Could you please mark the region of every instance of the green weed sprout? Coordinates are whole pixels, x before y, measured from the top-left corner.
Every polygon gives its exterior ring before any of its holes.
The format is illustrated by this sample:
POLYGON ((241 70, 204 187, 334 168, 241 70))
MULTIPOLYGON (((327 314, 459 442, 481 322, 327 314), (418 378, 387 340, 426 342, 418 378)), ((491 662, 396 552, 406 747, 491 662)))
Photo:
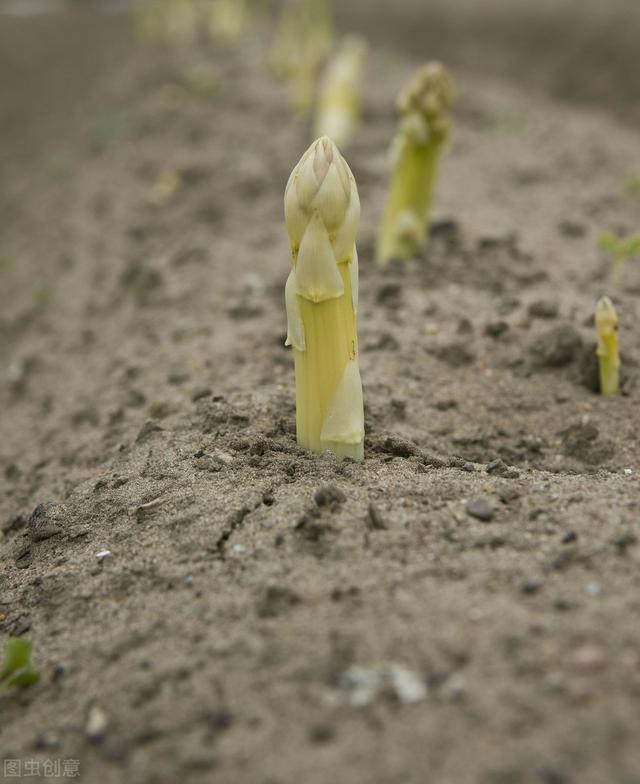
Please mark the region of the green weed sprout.
POLYGON ((19 637, 10 637, 6 643, 4 660, 0 674, 0 688, 24 687, 37 683, 40 677, 39 673, 31 668, 30 660, 32 647, 32 643, 19 637))
POLYGON ((50 305, 54 298, 54 292, 50 285, 46 283, 39 283, 34 286, 32 290, 32 300, 34 305, 39 308, 44 308, 50 305))
POLYGON ((625 182, 625 190, 628 195, 634 197, 640 197, 640 175, 635 174, 628 177, 625 182))
POLYGON ((606 232, 600 235, 599 242, 599 248, 611 256, 613 264, 612 269, 612 282, 616 287, 621 285, 627 260, 635 256, 640 254, 640 234, 624 239, 610 232, 606 232))
POLYGON ((426 243, 430 211, 440 158, 450 136, 451 126, 450 110, 453 97, 453 89, 451 79, 441 64, 432 62, 419 69, 397 100, 401 119, 392 149, 393 169, 389 193, 377 243, 377 262, 384 267, 392 258, 405 260, 414 256, 426 243))
POLYGON ((618 346, 618 315, 612 302, 606 295, 598 301, 595 313, 595 321, 597 336, 597 354, 599 366, 600 390, 603 396, 617 395, 619 391, 619 378, 620 360, 618 346))
POLYGON ((364 425, 362 388, 359 369, 356 317, 358 302, 358 261, 355 241, 360 219, 360 203, 356 184, 350 169, 331 139, 323 136, 311 145, 291 174, 285 193, 285 217, 292 255, 292 268, 285 289, 288 330, 286 345, 293 346, 296 378, 296 418, 298 443, 307 450, 318 453, 328 450, 337 455, 359 461, 363 459, 364 425))
POLYGON ((366 41, 358 36, 347 36, 343 40, 339 50, 328 66, 320 87, 315 123, 315 136, 329 136, 339 148, 345 149, 351 140, 360 117, 362 85, 365 63, 368 47, 366 41))

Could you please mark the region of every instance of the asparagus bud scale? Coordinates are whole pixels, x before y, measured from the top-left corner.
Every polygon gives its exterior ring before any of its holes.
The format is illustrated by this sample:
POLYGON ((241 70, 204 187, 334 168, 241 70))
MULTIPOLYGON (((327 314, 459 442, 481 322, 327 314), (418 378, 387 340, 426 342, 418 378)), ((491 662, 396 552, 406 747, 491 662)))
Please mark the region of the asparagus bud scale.
POLYGON ((331 451, 340 456, 363 460, 364 424, 362 388, 359 369, 356 319, 358 296, 358 262, 355 242, 360 216, 360 203, 354 176, 332 140, 324 136, 312 144, 291 174, 285 193, 285 217, 292 255, 292 268, 285 289, 288 329, 286 344, 294 349, 296 381, 296 422, 298 444, 313 452, 331 451))

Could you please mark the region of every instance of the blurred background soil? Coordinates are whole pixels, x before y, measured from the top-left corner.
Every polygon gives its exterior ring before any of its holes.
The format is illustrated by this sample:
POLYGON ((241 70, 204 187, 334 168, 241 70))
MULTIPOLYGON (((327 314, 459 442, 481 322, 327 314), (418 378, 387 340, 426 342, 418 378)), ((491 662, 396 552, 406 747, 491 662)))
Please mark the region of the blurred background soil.
POLYGON ((597 248, 601 231, 638 232, 640 202, 627 185, 639 172, 637 2, 372 1, 339 4, 339 29, 364 32, 372 43, 362 128, 348 156, 362 197, 360 334, 367 434, 363 465, 303 453, 295 443, 292 357, 284 347, 283 289, 289 262, 281 205, 285 181, 309 142, 308 122, 291 113, 285 88, 268 77, 264 66, 268 36, 258 30, 235 48, 139 45, 127 16, 79 4, 55 15, 0 15, 0 644, 11 634, 31 638, 42 682, 27 691, 0 695, 0 759, 80 759, 81 779, 91 784, 222 781, 237 784, 326 784, 638 784, 640 780, 640 596, 638 398, 640 269, 632 260, 616 300, 621 319, 625 394, 609 400, 595 394, 593 303, 608 290, 609 262, 597 248), (394 97, 413 69, 432 56, 448 62, 458 83, 455 136, 442 168, 429 248, 414 262, 380 271, 372 265, 373 242, 387 184, 386 151, 395 126, 394 97))

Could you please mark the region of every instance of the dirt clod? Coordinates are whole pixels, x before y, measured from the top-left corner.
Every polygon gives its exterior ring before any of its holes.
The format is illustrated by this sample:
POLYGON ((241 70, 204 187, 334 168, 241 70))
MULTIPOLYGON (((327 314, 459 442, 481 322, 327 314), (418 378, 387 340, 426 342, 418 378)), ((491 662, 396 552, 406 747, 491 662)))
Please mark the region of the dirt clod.
POLYGON ((346 500, 346 495, 341 489, 333 485, 327 485, 316 490, 314 494, 314 501, 318 507, 324 507, 335 508, 341 506, 346 500))
POLYGON ((370 502, 367 512, 367 527, 371 530, 386 530, 387 526, 385 520, 378 507, 374 504, 370 502))
POLYGON ((589 464, 596 465, 603 463, 611 459, 615 452, 615 446, 610 440, 600 438, 599 428, 594 423, 574 423, 559 433, 562 439, 564 454, 589 464))
POLYGON ((488 522, 493 519, 496 510, 494 504, 486 498, 478 497, 467 502, 466 507, 466 511, 468 515, 477 519, 483 522, 488 522))
POLYGON ((35 509, 29 519, 28 528, 30 537, 33 542, 40 542, 62 533, 63 529, 63 521, 66 513, 63 506, 52 504, 40 504, 35 509))
POLYGON ((559 368, 571 364, 578 356, 583 346, 582 336, 573 325, 560 325, 552 328, 537 338, 530 347, 530 353, 535 365, 544 368, 559 368))

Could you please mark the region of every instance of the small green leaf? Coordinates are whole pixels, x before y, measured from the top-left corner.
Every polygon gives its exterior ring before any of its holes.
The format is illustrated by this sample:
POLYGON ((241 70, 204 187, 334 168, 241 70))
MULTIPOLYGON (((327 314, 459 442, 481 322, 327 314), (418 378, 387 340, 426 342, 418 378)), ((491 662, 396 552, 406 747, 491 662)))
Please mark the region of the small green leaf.
POLYGON ((21 669, 28 667, 31 653, 32 645, 30 641, 17 637, 11 637, 7 642, 5 650, 5 657, 3 667, 0 673, 0 680, 4 680, 21 669))
POLYGON ((640 197, 640 175, 631 175, 625 182, 625 189, 628 195, 635 197, 640 197))
POLYGON ((17 673, 6 680, 6 686, 11 687, 24 688, 28 686, 33 685, 40 680, 40 674, 35 671, 27 669, 28 670, 23 670, 17 673))
POLYGON ((598 243, 600 248, 601 249, 613 255, 620 255, 621 246, 622 242, 619 237, 610 232, 605 232, 600 235, 598 243))
POLYGON ((12 637, 7 641, 3 666, 0 672, 0 686, 22 688, 38 683, 41 674, 31 668, 30 661, 32 646, 30 641, 17 637, 12 637))
POLYGON ((32 291, 32 297, 34 305, 38 307, 46 307, 52 302, 54 294, 53 289, 45 283, 35 285, 32 291))
POLYGON ((626 253, 629 257, 634 256, 640 253, 640 235, 633 237, 626 243, 626 253))

